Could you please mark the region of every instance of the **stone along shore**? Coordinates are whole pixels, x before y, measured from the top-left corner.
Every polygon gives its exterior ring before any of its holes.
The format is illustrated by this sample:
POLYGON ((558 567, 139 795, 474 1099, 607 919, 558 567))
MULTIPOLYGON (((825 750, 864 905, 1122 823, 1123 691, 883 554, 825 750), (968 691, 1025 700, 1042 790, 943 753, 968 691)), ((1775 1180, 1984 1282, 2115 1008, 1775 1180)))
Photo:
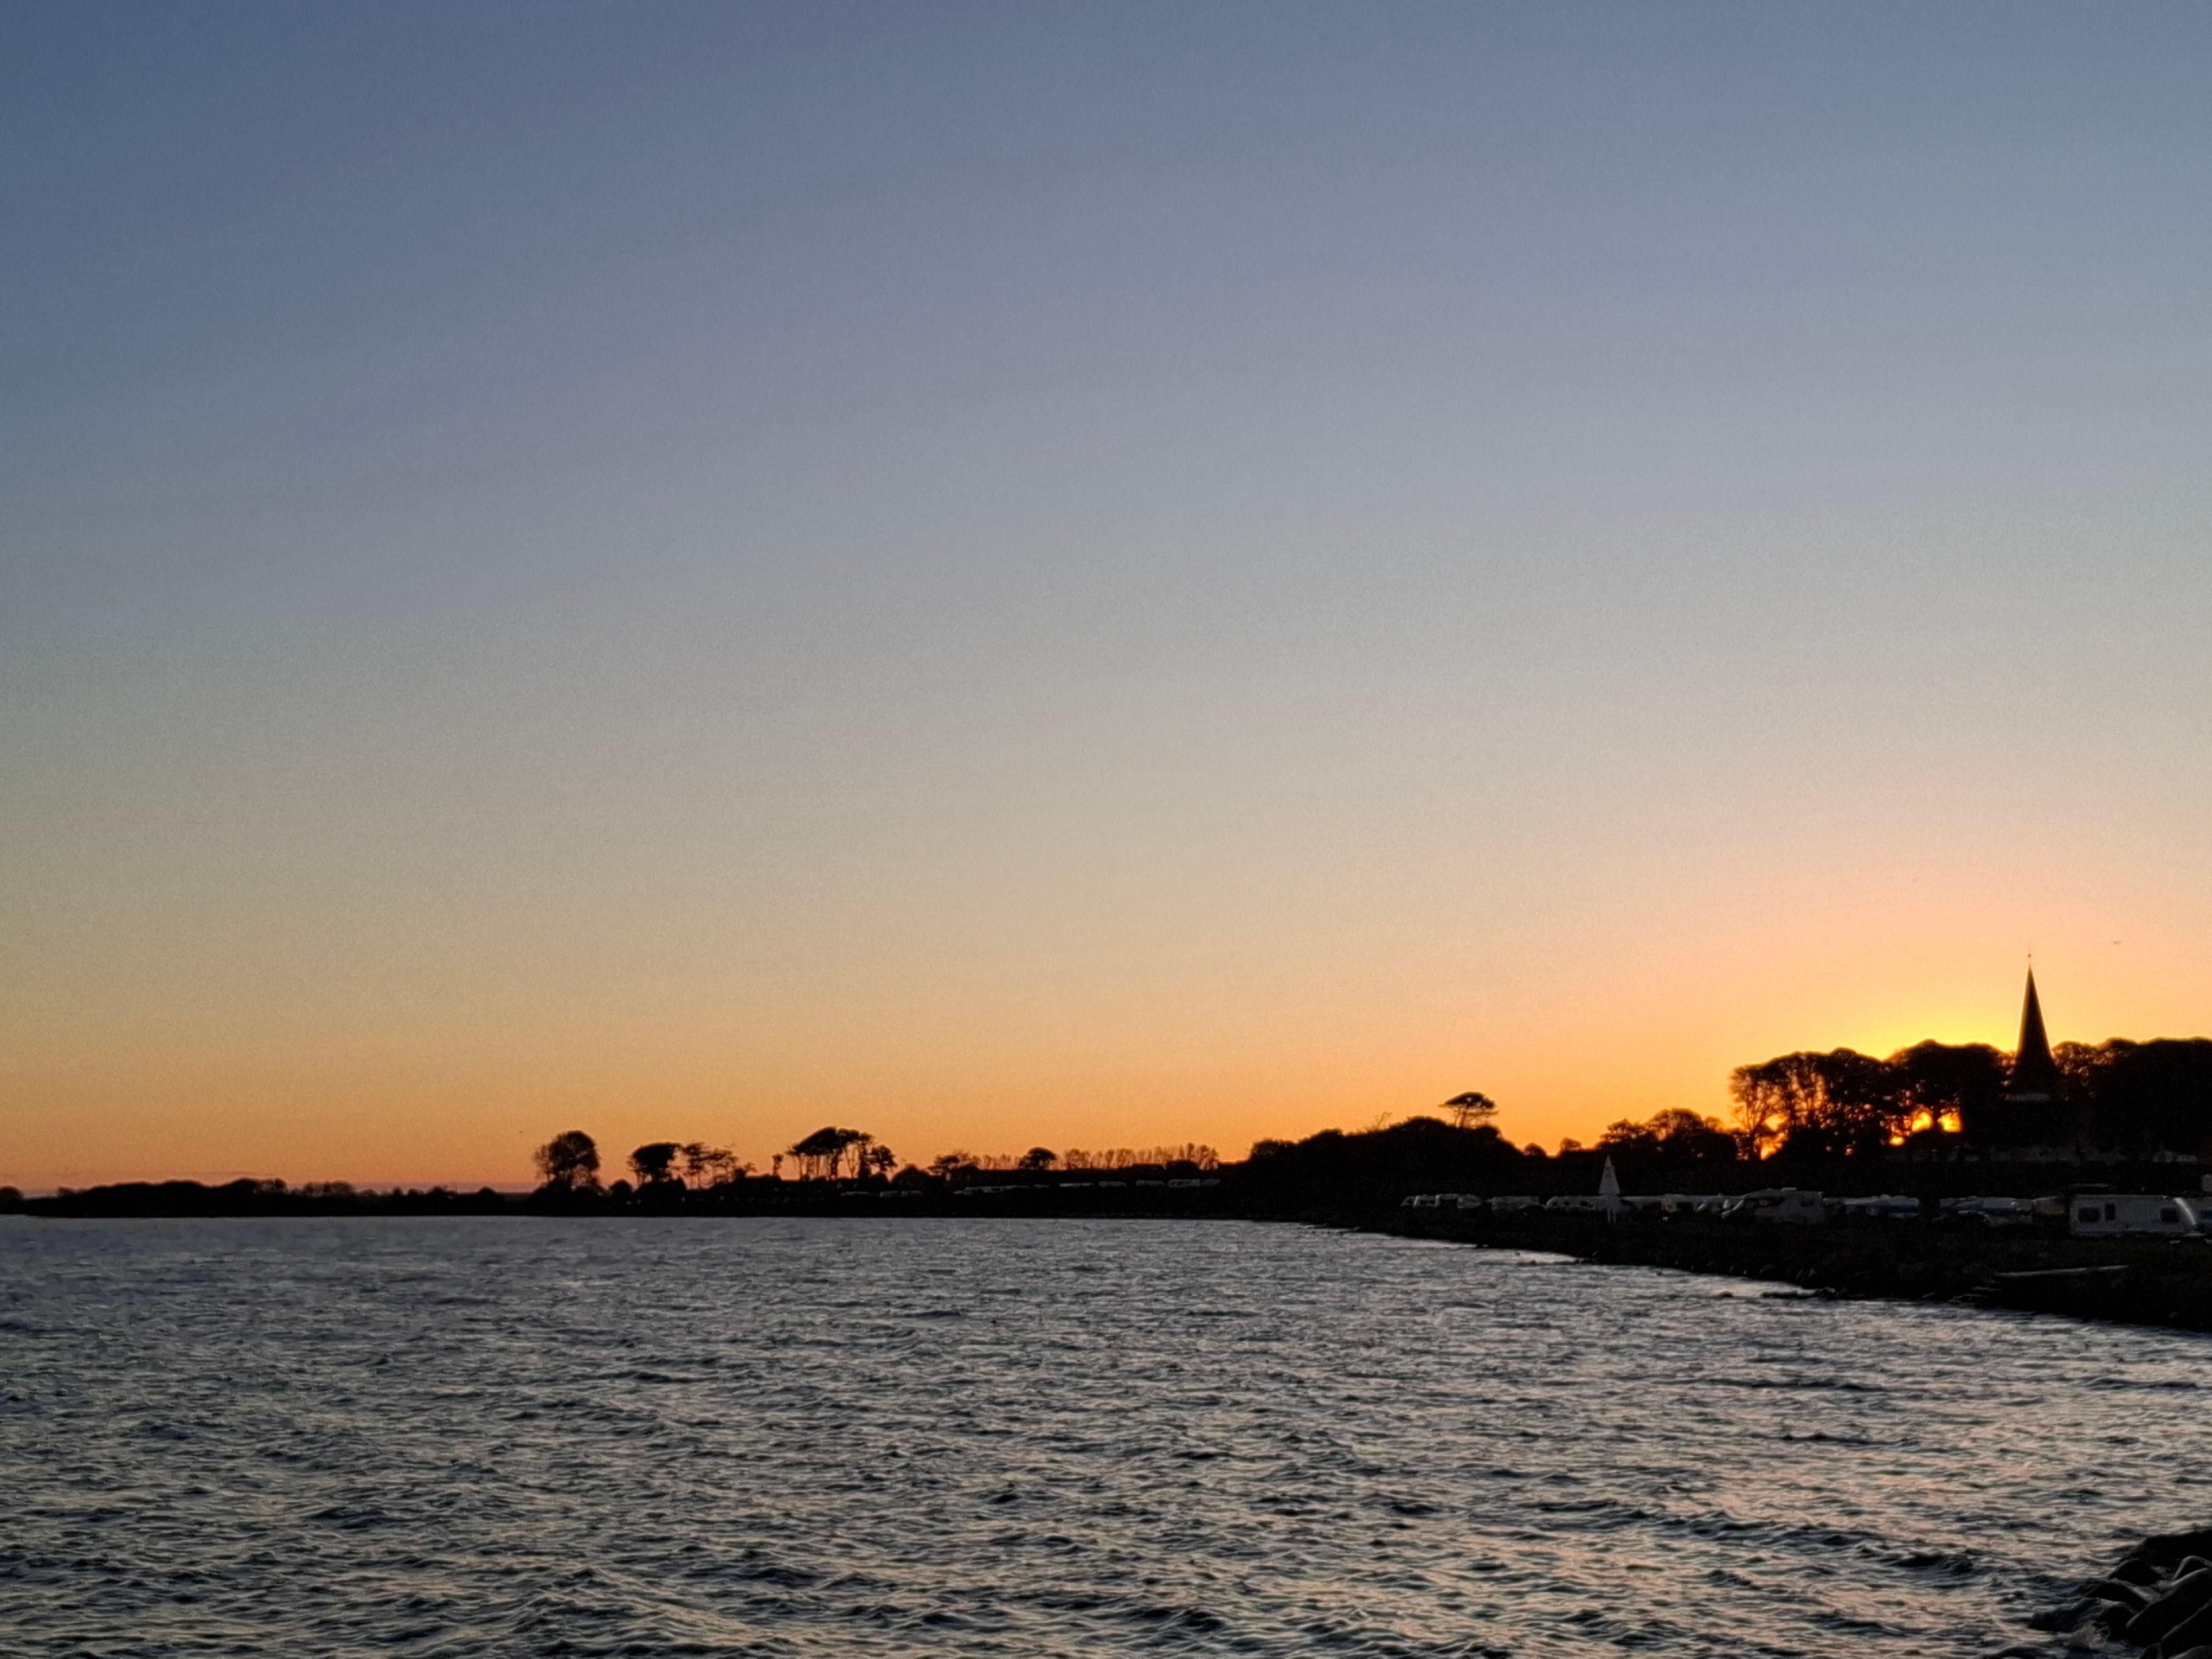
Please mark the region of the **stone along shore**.
MULTIPOLYGON (((2118 1644, 2141 1650, 2144 1659, 2212 1659, 2212 1528, 2146 1538, 2105 1576, 2087 1583, 2073 1601, 2038 1613, 2030 1621, 2033 1627, 2061 1637, 2069 1650, 2081 1650, 2118 1644)), ((2042 1659, 2049 1647, 2026 1644, 2004 1650, 1997 1659, 2042 1659)))
POLYGON ((1297 1218, 1328 1224, 1494 1247, 1549 1251, 1595 1262, 1638 1265, 1775 1281, 1826 1296, 1959 1303, 2183 1330, 2212 1331, 2212 1243, 2199 1238, 2073 1238, 2063 1231, 1871 1218, 1810 1228, 1641 1212, 1608 1223, 1603 1217, 1540 1211, 1501 1213, 1390 1208, 1297 1218))

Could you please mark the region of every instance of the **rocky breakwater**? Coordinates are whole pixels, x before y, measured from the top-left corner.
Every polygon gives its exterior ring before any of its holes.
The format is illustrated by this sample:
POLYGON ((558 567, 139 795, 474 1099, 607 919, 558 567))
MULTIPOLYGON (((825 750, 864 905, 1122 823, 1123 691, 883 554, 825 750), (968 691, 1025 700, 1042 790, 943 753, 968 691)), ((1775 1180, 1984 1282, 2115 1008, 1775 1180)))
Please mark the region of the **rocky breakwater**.
POLYGON ((1504 1212, 1394 1207, 1387 1211, 1295 1218, 1480 1245, 1552 1251, 1592 1261, 1783 1281, 1826 1296, 1951 1303, 2167 1328, 2212 1331, 2212 1250, 2202 1238, 2075 1238, 2063 1231, 1849 1217, 1820 1225, 1773 1225, 1642 1210, 1609 1222, 1603 1215, 1533 1210, 1504 1212))
MULTIPOLYGON (((2074 1601, 2038 1613, 2030 1621, 2033 1627, 2060 1636, 2069 1650, 2140 1649, 2144 1659, 2212 1659, 2212 1528, 2146 1538, 2105 1576, 2085 1583, 2074 1601)), ((2005 1650, 2006 1656, 2045 1655, 2049 1647, 2024 1645, 2005 1650)))

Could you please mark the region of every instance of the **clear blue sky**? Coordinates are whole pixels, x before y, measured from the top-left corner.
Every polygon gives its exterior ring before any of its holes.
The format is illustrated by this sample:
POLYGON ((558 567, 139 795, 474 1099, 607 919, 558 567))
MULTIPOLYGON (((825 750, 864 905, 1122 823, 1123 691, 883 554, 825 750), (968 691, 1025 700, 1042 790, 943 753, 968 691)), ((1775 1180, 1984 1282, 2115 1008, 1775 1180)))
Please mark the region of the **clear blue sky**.
POLYGON ((1492 1091, 1511 1132, 1553 1136, 1664 1104, 1716 1109, 1727 1064, 1802 1043, 2008 1034, 2023 951, 2037 948, 2057 1036, 2198 1026, 2212 954, 2208 375, 2212 11, 2189 5, 126 6, 18 4, 0 18, 0 1180, 188 1170, 497 1176, 568 1118, 772 1150, 825 1118, 861 1118, 898 1146, 1248 1139, 1492 1091))

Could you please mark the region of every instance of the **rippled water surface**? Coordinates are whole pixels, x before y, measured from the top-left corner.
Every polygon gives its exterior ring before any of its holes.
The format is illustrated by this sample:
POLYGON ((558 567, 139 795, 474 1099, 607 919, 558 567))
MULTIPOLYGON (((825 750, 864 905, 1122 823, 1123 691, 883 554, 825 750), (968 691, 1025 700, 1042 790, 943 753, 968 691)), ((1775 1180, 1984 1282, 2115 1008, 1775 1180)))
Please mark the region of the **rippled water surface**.
POLYGON ((0 1224, 0 1624, 8 1652, 36 1655, 1568 1654, 1612 1644, 1663 1655, 1981 1655, 2021 1639, 2027 1607, 2142 1532, 2207 1521, 2197 1480, 2212 1449, 2206 1340, 1956 1310, 1779 1299, 1765 1286, 1280 1226, 1173 1222, 382 1219, 0 1224))

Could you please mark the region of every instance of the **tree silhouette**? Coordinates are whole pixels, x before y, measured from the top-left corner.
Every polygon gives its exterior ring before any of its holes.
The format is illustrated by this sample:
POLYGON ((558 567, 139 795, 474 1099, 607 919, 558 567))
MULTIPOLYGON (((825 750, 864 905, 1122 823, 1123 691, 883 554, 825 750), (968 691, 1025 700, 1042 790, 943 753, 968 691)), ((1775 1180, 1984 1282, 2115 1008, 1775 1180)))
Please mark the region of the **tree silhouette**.
POLYGON ((687 1184, 702 1188, 725 1184, 750 1171, 750 1166, 742 1164, 731 1151, 699 1143, 687 1143, 679 1149, 687 1184))
POLYGON ((847 1152, 858 1146, 864 1156, 874 1137, 859 1130, 824 1126, 789 1148, 789 1154, 800 1161, 804 1178, 836 1180, 841 1176, 847 1152))
POLYGON ((1684 1109, 1664 1109, 1643 1123, 1623 1119, 1608 1126, 1597 1140, 1597 1149, 1626 1157, 1662 1156, 1722 1162, 1733 1161, 1737 1154, 1737 1139, 1717 1121, 1684 1109))
POLYGON ((1040 1172, 1052 1169, 1059 1162, 1058 1154, 1049 1149, 1040 1147, 1032 1147, 1018 1160, 1017 1168, 1024 1171, 1040 1172))
POLYGON ((1951 1133, 1990 1129, 2002 1119, 2008 1062, 2001 1052, 1987 1044, 1950 1045, 1927 1040, 1889 1056, 1888 1063, 1899 1091, 1898 1109, 1906 1133, 1930 1129, 1951 1133))
POLYGON ((678 1143, 665 1141, 641 1146, 633 1151, 628 1160, 630 1168, 641 1185, 659 1185, 674 1179, 673 1164, 682 1149, 678 1143))
POLYGON ((1596 1146, 1600 1151, 1627 1156, 1656 1156, 1659 1151, 1658 1135, 1649 1125, 1625 1119, 1610 1123, 1599 1136, 1596 1146))
POLYGON ((2201 1155, 2212 1154, 2212 1040, 2195 1039, 2112 1040, 2094 1048, 2078 1044, 2063 1044, 2062 1066, 2094 1139, 2105 1146, 2148 1158, 2160 1150, 2201 1155))
POLYGON ((1888 1063, 1846 1048, 1822 1053, 1802 1051, 1736 1068, 1729 1082, 1744 1139, 1753 1156, 1763 1158, 1786 1148, 1829 1153, 1865 1153, 1877 1151, 1909 1115, 1901 1073, 1888 1063))
POLYGON ((568 1191, 596 1189, 600 1161, 593 1139, 580 1130, 573 1130, 559 1134, 535 1151, 534 1158, 544 1186, 568 1191))
POLYGON ((1664 1109, 1648 1120, 1645 1127, 1656 1136, 1662 1153, 1672 1156, 1686 1156, 1708 1161, 1734 1161, 1738 1151, 1735 1137, 1717 1121, 1683 1108, 1664 1109))
POLYGON ((1449 1115, 1449 1120, 1455 1128, 1468 1129, 1488 1123, 1495 1117, 1498 1109, 1494 1102, 1482 1093, 1468 1091, 1443 1103, 1442 1109, 1449 1115))

